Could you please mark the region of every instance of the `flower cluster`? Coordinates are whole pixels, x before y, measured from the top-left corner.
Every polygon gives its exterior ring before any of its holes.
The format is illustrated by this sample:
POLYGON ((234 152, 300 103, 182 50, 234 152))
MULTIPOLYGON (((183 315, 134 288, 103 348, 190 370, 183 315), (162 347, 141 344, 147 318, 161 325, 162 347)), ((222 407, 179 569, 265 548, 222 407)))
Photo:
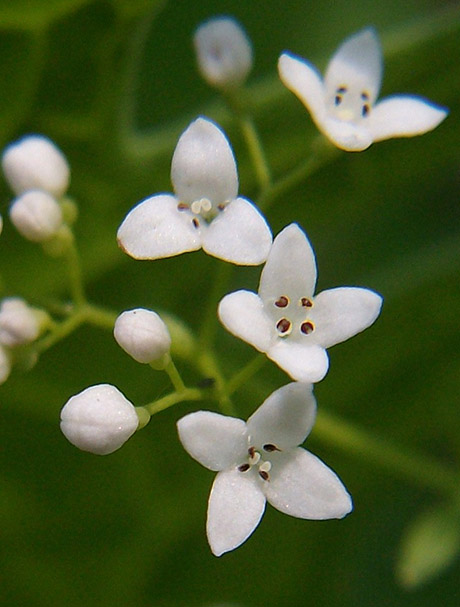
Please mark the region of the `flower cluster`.
MULTIPOLYGON (((257 293, 243 289, 223 295, 216 313, 225 329, 263 353, 294 381, 274 391, 246 421, 204 409, 188 414, 177 422, 179 438, 186 451, 203 466, 217 473, 208 502, 207 535, 212 552, 218 556, 241 545, 259 524, 267 501, 278 510, 295 517, 312 520, 342 518, 352 510, 352 499, 337 475, 317 457, 300 447, 315 425, 316 405, 312 387, 326 376, 329 364, 326 350, 366 329, 379 317, 383 298, 372 290, 355 286, 328 289, 315 295, 317 272, 314 251, 304 231, 297 223, 289 223, 274 239, 267 221, 254 203, 240 195, 236 161, 230 144, 221 127, 208 118, 198 117, 182 132, 172 156, 171 177, 173 193, 158 193, 138 203, 125 217, 116 233, 119 246, 126 254, 137 260, 156 260, 202 249, 208 254, 236 265, 256 266, 264 263, 257 293)), ((447 111, 417 97, 400 95, 377 102, 382 70, 381 50, 375 31, 370 27, 348 38, 334 54, 323 80, 312 65, 286 52, 281 55, 278 66, 282 82, 304 102, 320 131, 338 147, 350 151, 364 150, 373 142, 397 136, 411 136, 431 130, 445 118, 447 111)), ((70 442, 80 449, 104 456, 117 450, 158 411, 179 401, 202 399, 201 390, 185 387, 171 356, 178 343, 184 350, 190 334, 175 322, 166 323, 156 312, 141 307, 118 314, 112 330, 117 344, 136 361, 167 372, 176 391, 146 406, 136 408, 116 387, 106 384, 92 386, 70 398, 61 411, 61 430, 70 442)), ((48 245, 70 230, 65 211, 70 171, 63 154, 46 138, 35 134, 7 147, 2 162, 5 175, 17 197, 10 208, 10 218, 20 233, 29 240, 48 245)), ((199 70, 208 83, 234 100, 252 67, 252 49, 247 36, 232 18, 211 19, 197 29, 194 40, 199 70)), ((49 325, 50 319, 44 311, 32 308, 19 298, 7 298, 0 305, 0 382, 8 376, 12 353, 17 347, 34 342, 49 325)), ((101 315, 86 300, 81 286, 74 284, 70 326, 101 315)))

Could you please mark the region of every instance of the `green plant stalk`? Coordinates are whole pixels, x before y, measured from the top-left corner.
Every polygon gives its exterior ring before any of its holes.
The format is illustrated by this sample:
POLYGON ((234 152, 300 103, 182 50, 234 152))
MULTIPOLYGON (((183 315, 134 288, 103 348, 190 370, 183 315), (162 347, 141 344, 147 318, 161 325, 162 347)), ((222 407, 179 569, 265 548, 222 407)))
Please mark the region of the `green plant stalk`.
POLYGON ((150 403, 144 407, 151 416, 170 407, 178 403, 186 401, 194 401, 203 399, 203 394, 201 390, 197 388, 185 388, 179 392, 174 392, 150 403))

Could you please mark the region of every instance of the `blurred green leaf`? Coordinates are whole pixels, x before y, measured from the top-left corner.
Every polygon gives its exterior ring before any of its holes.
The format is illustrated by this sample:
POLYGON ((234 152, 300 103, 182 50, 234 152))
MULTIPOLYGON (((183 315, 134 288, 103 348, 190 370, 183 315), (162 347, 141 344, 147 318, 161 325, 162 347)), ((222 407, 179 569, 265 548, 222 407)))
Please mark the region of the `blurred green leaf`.
POLYGON ((90 0, 14 0, 14 2, 7 0, 0 0, 0 28, 5 29, 29 29, 31 30, 43 28, 53 21, 72 11, 90 2, 90 0))

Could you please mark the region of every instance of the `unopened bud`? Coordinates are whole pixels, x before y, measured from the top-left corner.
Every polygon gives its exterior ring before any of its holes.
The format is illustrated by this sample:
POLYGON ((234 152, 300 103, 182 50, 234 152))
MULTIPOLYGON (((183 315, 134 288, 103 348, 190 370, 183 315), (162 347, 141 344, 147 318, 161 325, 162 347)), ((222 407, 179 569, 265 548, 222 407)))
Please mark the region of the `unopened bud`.
POLYGON ((70 177, 70 170, 66 158, 51 140, 41 135, 29 135, 11 144, 5 149, 2 159, 2 165, 5 176, 12 190, 18 195, 26 191, 34 189, 43 190, 57 197, 61 196, 68 188, 70 177))
POLYGON ((12 222, 23 237, 34 242, 44 242, 50 239, 57 233, 61 226, 63 221, 62 212, 58 203, 53 196, 44 191, 36 190, 30 190, 15 199, 10 209, 10 217, 12 222))
POLYGON ((168 329, 163 321, 157 313, 143 308, 139 308, 123 312, 118 316, 114 328, 114 336, 118 344, 133 358, 138 362, 143 363, 150 363, 158 360, 162 358, 169 352, 171 345, 171 340, 168 329))
POLYGON ((134 406, 116 387, 108 384, 100 384, 88 388, 69 399, 61 411, 61 430, 68 440, 79 449, 100 455, 110 454, 120 448, 132 435, 138 427, 139 419, 134 406))
POLYGON ((13 348, 34 341, 39 335, 44 324, 46 324, 48 317, 44 311, 32 308, 22 298, 12 297, 3 300, 0 305, 0 344, 13 348))
POLYGON ((252 50, 250 42, 245 32, 236 20, 230 17, 217 17, 209 20, 198 27, 194 36, 194 44, 197 56, 198 66, 202 76, 210 85, 219 89, 231 89, 240 86, 245 80, 252 66, 252 50))

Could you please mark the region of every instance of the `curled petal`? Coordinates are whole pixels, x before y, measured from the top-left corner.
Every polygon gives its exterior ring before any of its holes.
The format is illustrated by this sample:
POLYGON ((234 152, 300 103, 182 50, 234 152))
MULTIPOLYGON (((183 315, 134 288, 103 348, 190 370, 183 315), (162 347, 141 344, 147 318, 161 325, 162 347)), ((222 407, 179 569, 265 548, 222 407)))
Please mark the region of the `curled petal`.
POLYGON ((272 241, 271 231, 264 218, 254 205, 242 198, 237 198, 228 204, 210 224, 203 236, 203 248, 207 253, 230 262, 240 265, 259 265, 265 261, 269 253, 272 241))
POLYGON ((219 302, 218 313, 219 319, 228 331, 247 342, 262 352, 266 352, 275 336, 274 335, 273 326, 271 322, 264 312, 264 306, 262 300, 254 293, 245 290, 241 290, 227 295, 219 302))
POLYGON ((400 95, 385 98, 375 106, 369 116, 367 124, 374 141, 384 140, 393 137, 408 137, 423 134, 435 128, 448 114, 447 110, 419 97, 406 95, 400 95))
POLYGON ((275 238, 266 263, 262 271, 259 288, 259 294, 264 304, 271 304, 282 295, 288 295, 293 299, 299 299, 303 297, 312 297, 316 281, 316 265, 314 253, 307 237, 297 224, 293 223, 282 230, 275 238))
POLYGON ((246 423, 242 420, 207 411, 198 411, 185 416, 177 422, 179 437, 186 451, 196 460, 208 469, 218 471, 240 463, 247 454, 247 440, 246 423))
POLYGON ((155 259, 173 256, 182 253, 199 249, 201 245, 201 229, 195 227, 192 221, 192 214, 186 210, 182 211, 178 210, 178 202, 176 198, 170 195, 158 195, 149 198, 140 203, 131 210, 122 223, 117 234, 118 243, 125 253, 136 259, 155 259))
POLYGON ((205 198, 216 204, 226 202, 236 198, 238 190, 238 179, 236 165, 232 150, 226 137, 219 127, 211 121, 204 118, 198 118, 186 129, 179 139, 173 156, 171 168, 171 178, 176 196, 182 202, 188 203, 205 198))
POLYGON ((313 393, 313 386, 309 384, 293 382, 273 392, 248 420, 247 425, 247 430, 250 437, 250 443, 260 447, 264 444, 274 444, 281 450, 297 446, 303 442, 312 429, 316 415, 316 403, 313 393))
POLYGON ((240 546, 253 532, 259 523, 265 508, 265 498, 262 491, 253 477, 244 474, 235 469, 217 473, 209 498, 207 522, 207 536, 212 551, 215 555, 219 556, 240 546))
POLYGON ((370 289, 348 287, 325 290, 316 297, 309 317, 315 325, 315 331, 309 336, 311 343, 315 343, 327 348, 343 341, 362 331, 373 323, 379 315, 382 303, 382 297, 370 289))
POLYGON ((337 475, 318 458, 302 448, 297 448, 285 454, 281 453, 277 459, 273 459, 269 483, 264 484, 264 490, 266 497, 270 504, 280 511, 295 517, 316 520, 323 520, 335 518, 342 518, 352 510, 352 501, 350 496, 337 475))
POLYGON ((329 63, 325 77, 325 85, 327 94, 335 94, 336 89, 343 86, 360 92, 366 92, 369 96, 370 104, 374 103, 380 88, 383 68, 382 63, 382 52, 377 34, 374 28, 366 28, 346 39, 338 48, 329 63))
POLYGON ((289 342, 278 339, 277 343, 267 351, 267 356, 282 368, 294 381, 309 383, 315 383, 323 379, 327 372, 329 364, 327 354, 324 348, 318 345, 304 345, 297 343, 289 342))

